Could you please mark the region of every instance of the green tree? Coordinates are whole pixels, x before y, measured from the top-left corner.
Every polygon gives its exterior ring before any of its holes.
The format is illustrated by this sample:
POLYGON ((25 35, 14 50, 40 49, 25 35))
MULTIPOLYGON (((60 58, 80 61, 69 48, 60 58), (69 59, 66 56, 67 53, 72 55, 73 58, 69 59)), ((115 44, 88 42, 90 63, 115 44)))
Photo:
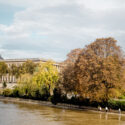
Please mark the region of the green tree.
POLYGON ((16 76, 16 79, 18 77, 18 73, 19 71, 18 67, 14 64, 12 64, 9 68, 9 75, 16 76))
POLYGON ((33 78, 33 82, 34 82, 39 86, 45 87, 49 89, 51 95, 53 91, 53 89, 54 89, 57 82, 58 82, 59 76, 57 68, 54 66, 55 63, 51 61, 49 61, 45 63, 40 63, 38 69, 38 71, 34 74, 33 78))
POLYGON ((0 76, 1 80, 3 75, 4 76, 7 72, 8 74, 8 67, 6 63, 2 61, 1 63, 0 61, 0 76))
POLYGON ((24 64, 23 62, 22 69, 22 73, 26 74, 25 73, 33 74, 36 68, 37 64, 36 64, 32 61, 31 60, 27 60, 24 64))
POLYGON ((0 76, 5 75, 8 71, 8 67, 6 63, 2 61, 1 63, 0 61, 0 76))
POLYGON ((76 90, 76 79, 75 81, 76 77, 74 77, 75 73, 74 67, 77 60, 79 56, 79 55, 82 51, 82 49, 78 48, 79 49, 75 49, 70 52, 67 56, 67 59, 62 63, 63 67, 62 72, 61 70, 61 75, 60 80, 61 78, 60 82, 61 80, 60 84, 62 85, 59 85, 64 87, 61 87, 62 90, 63 88, 66 93, 71 92, 75 92, 76 90))
POLYGON ((22 74, 20 78, 18 80, 18 84, 22 85, 31 84, 32 82, 33 75, 29 74, 22 74))
POLYGON ((6 88, 7 86, 7 84, 4 80, 3 84, 3 88, 6 88))

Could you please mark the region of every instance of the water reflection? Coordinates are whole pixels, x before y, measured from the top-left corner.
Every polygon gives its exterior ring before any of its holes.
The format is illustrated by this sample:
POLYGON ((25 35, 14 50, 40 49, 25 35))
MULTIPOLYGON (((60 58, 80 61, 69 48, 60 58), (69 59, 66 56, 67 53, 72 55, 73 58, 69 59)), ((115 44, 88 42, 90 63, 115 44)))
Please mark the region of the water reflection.
POLYGON ((105 115, 105 119, 108 120, 108 113, 106 111, 105 115))
POLYGON ((49 107, 38 105, 24 104, 16 103, 0 102, 0 125, 124 125, 125 123, 125 116, 123 116, 120 114, 112 114, 104 113, 98 112, 100 113, 95 112, 85 111, 76 111, 61 109, 49 107))
POLYGON ((121 114, 119 114, 118 120, 121 121, 121 114))
POLYGON ((100 113, 99 116, 100 119, 102 119, 102 113, 100 113))

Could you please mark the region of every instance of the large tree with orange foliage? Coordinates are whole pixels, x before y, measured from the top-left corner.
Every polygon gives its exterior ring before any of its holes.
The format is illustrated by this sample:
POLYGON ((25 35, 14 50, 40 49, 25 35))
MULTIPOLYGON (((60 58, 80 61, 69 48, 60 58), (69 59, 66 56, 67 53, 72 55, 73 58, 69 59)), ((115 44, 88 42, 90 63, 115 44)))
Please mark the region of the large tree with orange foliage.
POLYGON ((116 45, 116 40, 112 38, 103 38, 99 39, 96 39, 96 41, 85 47, 81 53, 80 53, 79 57, 75 63, 74 71, 75 73, 73 77, 77 78, 76 79, 76 89, 77 91, 81 96, 90 98, 92 100, 101 101, 105 101, 107 102, 110 98, 117 97, 118 95, 118 89, 120 89, 122 84, 124 67, 123 55, 121 50, 119 46, 116 45))
POLYGON ((74 72, 75 70, 74 69, 75 63, 78 58, 80 53, 81 53, 82 49, 79 48, 77 49, 72 50, 67 56, 67 58, 63 63, 63 69, 61 73, 62 78, 61 81, 61 85, 64 87, 62 88, 66 91, 65 92, 69 93, 67 92, 72 92, 76 91, 76 82, 75 81, 76 77, 74 77, 74 72))

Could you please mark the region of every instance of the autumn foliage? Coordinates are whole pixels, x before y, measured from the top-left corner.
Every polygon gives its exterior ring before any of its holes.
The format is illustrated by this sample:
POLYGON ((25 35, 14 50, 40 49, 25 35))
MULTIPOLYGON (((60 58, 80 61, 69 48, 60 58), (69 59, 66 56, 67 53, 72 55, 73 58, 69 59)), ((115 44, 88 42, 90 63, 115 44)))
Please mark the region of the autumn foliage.
POLYGON ((124 62, 124 58, 123 53, 120 47, 116 45, 117 41, 115 39, 111 38, 100 38, 102 39, 98 39, 89 45, 82 49, 77 49, 73 50, 68 54, 68 58, 67 59, 64 63, 65 63, 65 67, 62 73, 63 76, 62 81, 63 86, 66 92, 72 92, 77 93, 77 95, 81 96, 84 98, 88 98, 93 101, 106 101, 106 102, 111 98, 115 98, 119 96, 120 92, 124 85, 124 69, 125 71, 124 62))
POLYGON ((66 59, 63 63, 64 67, 61 73, 62 78, 61 82, 62 80, 62 84, 64 88, 66 91, 67 92, 75 92, 76 85, 76 81, 75 78, 77 77, 74 77, 75 73, 75 69, 74 71, 76 61, 78 60, 79 55, 82 51, 82 49, 75 49, 71 51, 67 56, 68 57, 67 60, 66 59))

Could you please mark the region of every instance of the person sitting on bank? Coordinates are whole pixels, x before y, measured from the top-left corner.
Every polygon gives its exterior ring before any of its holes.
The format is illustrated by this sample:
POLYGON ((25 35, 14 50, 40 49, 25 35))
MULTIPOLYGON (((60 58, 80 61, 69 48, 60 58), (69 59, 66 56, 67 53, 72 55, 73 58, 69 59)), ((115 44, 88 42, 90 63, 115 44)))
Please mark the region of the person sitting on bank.
POLYGON ((121 109, 119 107, 118 112, 121 113, 121 109))
POLYGON ((105 111, 108 112, 108 107, 105 107, 105 111))
POLYGON ((101 111, 101 106, 98 106, 98 111, 101 111))
POLYGON ((101 105, 99 108, 99 111, 102 111, 101 105))

